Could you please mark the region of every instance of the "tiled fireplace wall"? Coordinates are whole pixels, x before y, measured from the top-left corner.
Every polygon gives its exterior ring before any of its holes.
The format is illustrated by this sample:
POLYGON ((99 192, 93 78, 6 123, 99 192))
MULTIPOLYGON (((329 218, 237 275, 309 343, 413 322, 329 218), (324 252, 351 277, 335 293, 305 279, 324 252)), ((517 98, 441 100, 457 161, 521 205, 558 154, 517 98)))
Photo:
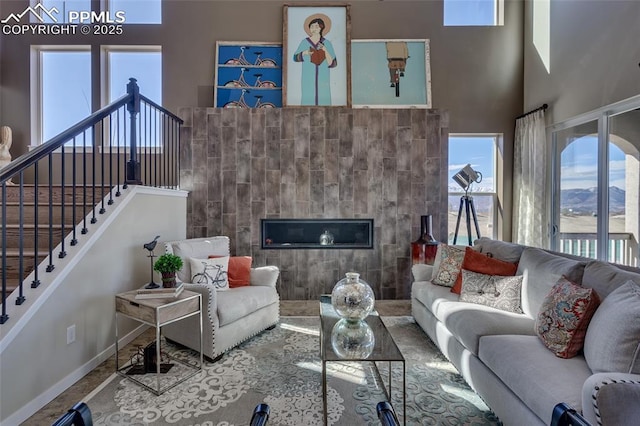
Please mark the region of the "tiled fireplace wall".
POLYGON ((316 300, 320 294, 330 293, 335 283, 348 271, 357 271, 373 288, 378 299, 407 299, 410 295, 411 275, 410 242, 418 238, 421 215, 432 213, 435 239, 445 241, 447 234, 447 215, 448 115, 444 111, 419 109, 300 108, 254 109, 180 108, 180 115, 185 120, 181 142, 181 188, 190 191, 188 206, 188 237, 226 235, 230 237, 232 254, 253 256, 254 266, 275 265, 281 269, 278 290, 282 300, 316 300), (260 245, 260 218, 374 218, 374 249, 261 250, 260 245))

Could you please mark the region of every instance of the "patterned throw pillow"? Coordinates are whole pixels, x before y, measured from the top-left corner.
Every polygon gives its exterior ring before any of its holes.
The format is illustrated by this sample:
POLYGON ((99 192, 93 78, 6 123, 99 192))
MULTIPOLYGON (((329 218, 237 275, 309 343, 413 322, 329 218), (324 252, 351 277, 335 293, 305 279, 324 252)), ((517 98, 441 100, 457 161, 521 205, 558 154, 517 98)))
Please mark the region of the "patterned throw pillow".
MULTIPOLYGON (((488 275, 511 276, 515 275, 517 270, 518 264, 504 261, 490 257, 488 253, 482 253, 475 250, 468 246, 465 250, 464 259, 462 263, 461 269, 465 269, 470 271, 488 275)), ((452 293, 461 294, 462 274, 459 274, 454 285, 451 290, 452 293)))
POLYGON ((588 325, 600 302, 597 294, 593 289, 585 288, 570 281, 563 275, 552 288, 544 300, 542 304, 536 320, 536 333, 542 340, 546 347, 550 349, 556 356, 563 358, 571 358, 578 354, 583 346, 588 325))
MULTIPOLYGON (((250 284, 251 269, 252 263, 252 257, 248 256, 230 256, 228 266, 228 274, 229 288, 235 288, 243 286, 249 286, 250 284)), ((223 256, 211 255, 208 258, 218 258, 223 256)))
POLYGON ((189 257, 192 277, 191 278, 191 283, 200 284, 206 284, 214 286, 217 291, 225 291, 229 289, 228 274, 228 270, 229 256, 215 258, 203 259, 190 258, 189 257))
POLYGON ((438 268, 435 272, 432 281, 433 284, 449 287, 453 286, 460 271, 462 262, 466 251, 444 244, 439 244, 438 249, 439 254, 436 256, 441 258, 438 268))
POLYGON ((517 313, 523 313, 521 307, 521 294, 522 280, 523 276, 498 276, 488 275, 462 269, 461 271, 462 279, 460 301, 480 304, 505 311, 517 313))

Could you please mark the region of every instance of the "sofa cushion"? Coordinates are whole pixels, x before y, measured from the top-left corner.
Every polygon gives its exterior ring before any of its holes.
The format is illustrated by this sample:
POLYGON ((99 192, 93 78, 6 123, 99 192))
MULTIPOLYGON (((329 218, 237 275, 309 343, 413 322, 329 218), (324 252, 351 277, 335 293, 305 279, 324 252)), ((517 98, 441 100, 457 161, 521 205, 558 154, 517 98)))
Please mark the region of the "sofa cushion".
POLYGON ((519 262, 516 275, 523 275, 522 298, 522 309, 524 313, 534 318, 536 317, 544 299, 551 289, 563 275, 572 282, 581 283, 585 262, 569 259, 549 253, 537 248, 527 247, 523 252, 519 262))
POLYGON ((619 372, 640 374, 640 285, 632 281, 628 281, 609 294, 603 301, 595 313, 587 330, 584 348, 585 357, 590 367, 594 373, 605 372, 619 372))
POLYGON ((557 356, 563 358, 570 358, 577 355, 583 346, 586 331, 589 323, 599 303, 598 294, 592 289, 584 288, 568 280, 562 276, 549 293, 543 302, 536 321, 536 332, 546 346, 557 356))
MULTIPOLYGON (((490 257, 486 254, 481 253, 467 246, 461 268, 470 271, 488 275, 511 276, 515 275, 517 268, 517 264, 504 261, 490 257)), ((462 273, 460 273, 457 278, 455 283, 451 291, 458 294, 461 294, 462 278, 462 273)))
POLYGON ((180 281, 189 282, 192 276, 190 267, 189 258, 197 258, 204 259, 211 255, 225 256, 229 256, 229 238, 225 236, 215 236, 217 237, 202 238, 179 241, 167 242, 165 245, 165 250, 182 258, 184 263, 183 267, 177 274, 180 281))
POLYGON ((493 239, 485 237, 481 237, 474 241, 474 248, 485 255, 490 255, 494 258, 513 263, 519 262, 521 256, 525 248, 525 246, 513 243, 493 239))
POLYGON ((225 291, 229 289, 228 272, 229 256, 225 256, 223 257, 219 257, 203 259, 189 258, 189 261, 192 275, 189 282, 196 284, 204 284, 211 285, 218 291, 225 291))
POLYGON ((562 359, 557 357, 545 347, 537 336, 495 335, 481 337, 479 347, 479 357, 493 372, 497 376, 535 413, 546 423, 550 424, 553 408, 558 402, 566 402, 580 412, 582 404, 582 386, 586 379, 592 374, 583 356, 578 356, 568 359, 562 359))
POLYGON ((440 243, 438 247, 437 257, 439 260, 437 269, 435 269, 432 281, 433 284, 449 287, 453 286, 459 273, 465 255, 465 251, 449 245, 440 243))
POLYGON ((275 288, 266 286, 244 286, 222 292, 217 292, 217 310, 220 326, 224 326, 253 313, 258 310, 274 303, 278 303, 279 299, 275 288))
POLYGON ((585 266, 584 275, 581 283, 583 287, 593 288, 598 294, 602 300, 607 297, 610 293, 623 284, 630 280, 640 284, 640 273, 636 273, 624 270, 617 267, 606 262, 594 260, 590 262, 585 266))
POLYGON ((534 335, 534 329, 535 321, 526 315, 509 312, 482 305, 463 302, 441 301, 437 306, 436 312, 432 312, 446 327, 468 350, 477 356, 479 340, 482 336, 489 335, 514 334, 534 335))
POLYGON ((522 276, 504 276, 488 275, 474 272, 462 269, 461 273, 462 279, 460 302, 466 302, 475 303, 514 313, 522 313, 521 306, 521 292, 522 276))
MULTIPOLYGON (((250 281, 252 260, 252 256, 230 256, 228 264, 228 275, 229 288, 233 288, 250 285, 250 281)), ((217 258, 222 256, 210 255, 209 258, 217 258)))

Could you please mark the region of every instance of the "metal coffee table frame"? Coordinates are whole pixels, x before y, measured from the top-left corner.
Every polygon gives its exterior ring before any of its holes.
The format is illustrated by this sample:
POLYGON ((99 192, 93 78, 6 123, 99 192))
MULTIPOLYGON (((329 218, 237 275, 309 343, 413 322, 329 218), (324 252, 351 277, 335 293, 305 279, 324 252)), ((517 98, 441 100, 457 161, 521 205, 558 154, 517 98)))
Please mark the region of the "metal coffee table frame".
POLYGON ((402 369, 403 419, 403 424, 406 425, 406 365, 404 357, 375 309, 365 320, 373 331, 375 338, 375 344, 372 354, 365 358, 353 358, 345 359, 336 354, 331 344, 331 332, 335 324, 340 318, 333 308, 330 295, 320 295, 320 355, 322 363, 322 383, 324 424, 328 424, 327 395, 327 384, 326 363, 331 362, 371 362, 378 376, 388 401, 392 402, 392 362, 402 362, 402 369), (389 362, 388 375, 388 390, 385 385, 376 363, 376 362, 389 362))

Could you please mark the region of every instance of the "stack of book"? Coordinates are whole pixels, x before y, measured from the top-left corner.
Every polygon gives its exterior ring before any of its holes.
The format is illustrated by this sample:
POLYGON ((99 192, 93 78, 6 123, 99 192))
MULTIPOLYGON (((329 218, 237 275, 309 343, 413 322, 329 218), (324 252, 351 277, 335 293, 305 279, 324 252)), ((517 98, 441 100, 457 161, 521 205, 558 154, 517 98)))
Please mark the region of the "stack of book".
POLYGON ((144 299, 167 298, 175 298, 182 292, 183 288, 183 283, 176 283, 176 287, 170 288, 159 287, 154 289, 150 289, 142 288, 137 290, 136 299, 144 299))

